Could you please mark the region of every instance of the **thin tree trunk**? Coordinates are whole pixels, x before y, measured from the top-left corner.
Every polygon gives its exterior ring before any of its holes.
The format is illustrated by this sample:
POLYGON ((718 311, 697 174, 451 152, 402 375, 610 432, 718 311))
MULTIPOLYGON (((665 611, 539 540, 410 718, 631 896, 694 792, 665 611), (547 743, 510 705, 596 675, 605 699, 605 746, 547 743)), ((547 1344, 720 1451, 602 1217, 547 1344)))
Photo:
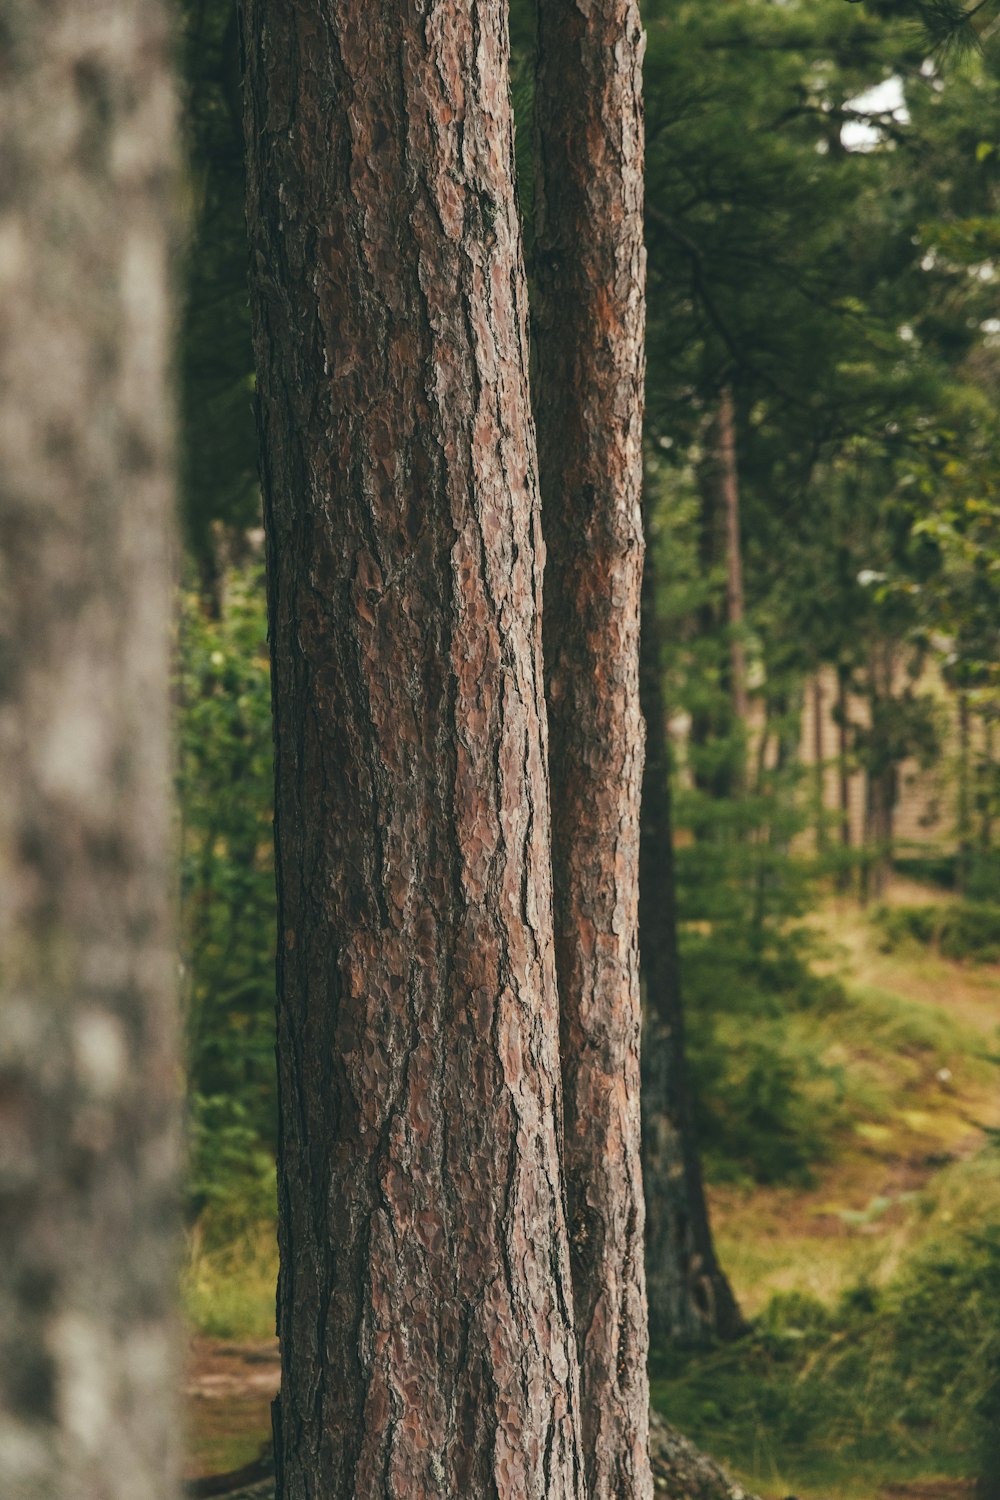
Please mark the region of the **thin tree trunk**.
POLYGON ((821 856, 828 846, 825 810, 825 753, 823 720, 824 696, 822 680, 818 668, 812 682, 813 719, 813 736, 814 782, 816 811, 816 853, 821 856))
POLYGON ((994 813, 995 778, 994 737, 994 721, 991 711, 986 712, 983 722, 983 753, 981 765, 981 798, 979 838, 980 853, 988 854, 992 847, 992 828, 994 813))
POLYGON ((704 1193, 685 1058, 674 868, 669 752, 661 665, 662 641, 656 610, 656 578, 652 548, 647 551, 643 581, 640 683, 647 734, 646 760, 643 780, 640 861, 640 939, 646 998, 642 1093, 643 1169, 647 1200, 646 1267, 651 1342, 657 1347, 734 1337, 745 1327, 735 1299, 715 1254, 704 1193))
POLYGON ((968 888, 972 851, 971 738, 970 709, 968 693, 960 688, 957 694, 959 742, 958 803, 957 815, 958 867, 958 889, 963 892, 968 888))
POLYGON ((6 5, 0 27, 0 157, 4 170, 0 319, 0 849, 0 947, 4 961, 0 1014, 0 1494, 21 1500, 168 1500, 178 1492, 175 1325, 178 1098, 170 892, 169 664, 173 434, 168 390, 169 290, 174 123, 167 14, 155 0, 54 0, 46 5, 6 5))
POLYGON ((275 1411, 277 1488, 282 1500, 423 1500, 442 1495, 527 1500, 582 1500, 584 1490, 570 1271, 557 1131, 560 1087, 540 625, 541 546, 526 362, 525 289, 513 186, 506 13, 499 0, 465 0, 445 10, 245 0, 249 209, 275 707, 278 918, 279 1191, 281 1392, 275 1411))
POLYGON ((837 882, 839 889, 846 890, 851 882, 847 859, 852 843, 850 813, 849 715, 848 684, 848 673, 842 665, 838 663, 837 674, 837 727, 838 731, 837 752, 838 790, 840 816, 840 844, 845 857, 837 882))
POLYGON ((744 620, 744 600, 740 522, 739 486, 737 466, 733 394, 728 384, 721 393, 718 417, 718 427, 720 477, 726 517, 727 611, 730 640, 730 665, 733 712, 739 723, 746 725, 748 714, 748 698, 745 647, 743 638, 744 620))
POLYGON ((643 1260, 643 1205, 640 1154, 640 1007, 637 906, 642 737, 638 684, 639 600, 643 551, 641 514, 645 256, 642 233, 641 63, 644 39, 636 0, 606 0, 587 8, 562 0, 540 0, 535 132, 537 327, 536 411, 547 558, 544 634, 552 782, 554 903, 565 1121, 564 1144, 588 1493, 592 1500, 641 1500, 653 1494, 648 1454, 647 1322, 643 1260))
POLYGON ((892 701, 894 670, 892 644, 884 640, 875 642, 870 649, 868 679, 871 724, 868 781, 868 828, 869 860, 866 864, 865 897, 871 894, 878 900, 884 893, 892 862, 894 811, 896 796, 896 769, 887 730, 887 707, 892 701))

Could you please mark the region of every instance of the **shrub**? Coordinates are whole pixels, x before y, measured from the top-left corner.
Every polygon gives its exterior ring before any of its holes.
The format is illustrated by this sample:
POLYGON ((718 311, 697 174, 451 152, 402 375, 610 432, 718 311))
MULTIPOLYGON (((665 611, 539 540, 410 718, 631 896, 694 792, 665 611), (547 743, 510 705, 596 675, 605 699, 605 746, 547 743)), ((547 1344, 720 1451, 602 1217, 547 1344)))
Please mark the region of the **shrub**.
POLYGON ((1000 957, 1000 905, 983 901, 962 900, 948 905, 934 905, 879 907, 872 916, 881 932, 881 945, 886 952, 908 942, 937 947, 943 957, 959 960, 966 959, 982 963, 997 962, 1000 957))

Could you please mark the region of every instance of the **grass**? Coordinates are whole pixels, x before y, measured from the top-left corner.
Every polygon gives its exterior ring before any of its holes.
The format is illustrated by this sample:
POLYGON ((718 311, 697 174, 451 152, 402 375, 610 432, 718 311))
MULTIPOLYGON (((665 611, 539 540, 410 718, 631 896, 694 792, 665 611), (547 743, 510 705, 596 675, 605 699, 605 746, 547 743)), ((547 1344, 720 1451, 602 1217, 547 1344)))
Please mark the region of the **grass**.
MULTIPOLYGON (((866 1500, 902 1483, 918 1483, 923 1492, 978 1471, 978 1416, 1000 1363, 1000 1157, 982 1128, 1000 1126, 1000 1077, 993 1054, 1000 1011, 1000 971, 956 962, 913 942, 885 951, 882 926, 844 901, 830 901, 814 919, 827 953, 819 969, 840 979, 820 1004, 787 1015, 785 1047, 811 1050, 821 1076, 837 1085, 824 1152, 808 1181, 760 1186, 716 1182, 709 1191, 718 1250, 755 1332, 736 1346, 652 1361, 654 1404, 764 1495, 866 1500)), ((911 904, 920 894, 910 884, 904 894, 911 904)))
POLYGON ((215 1245, 210 1227, 201 1221, 189 1237, 188 1254, 181 1281, 182 1310, 189 1328, 214 1339, 262 1340, 273 1336, 275 1321, 275 1292, 277 1272, 277 1249, 274 1223, 262 1223, 245 1227, 236 1237, 215 1245))

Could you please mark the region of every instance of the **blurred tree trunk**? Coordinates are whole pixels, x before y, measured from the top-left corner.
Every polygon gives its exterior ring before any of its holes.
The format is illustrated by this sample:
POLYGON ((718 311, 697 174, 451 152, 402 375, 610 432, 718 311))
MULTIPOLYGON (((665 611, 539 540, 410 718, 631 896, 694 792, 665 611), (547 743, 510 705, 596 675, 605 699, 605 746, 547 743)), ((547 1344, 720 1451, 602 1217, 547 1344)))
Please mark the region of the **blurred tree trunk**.
POLYGON ((565 1119, 564 1146, 588 1495, 594 1500, 642 1500, 653 1493, 648 1454, 647 1320, 643 1260, 643 1205, 640 1154, 640 1004, 637 905, 642 743, 638 682, 639 603, 643 548, 641 511, 645 288, 642 206, 643 145, 640 69, 645 42, 636 0, 607 0, 588 8, 561 0, 540 0, 535 101, 536 416, 547 557, 544 630, 553 820, 554 907, 565 1119))
POLYGON ((958 782, 957 817, 957 887, 963 893, 967 890, 972 862, 972 790, 971 714, 968 691, 960 687, 957 692, 958 726, 958 782))
POLYGON ((527 378, 526 299, 513 180, 506 10, 499 0, 465 0, 445 10, 245 0, 249 209, 275 710, 278 915, 279 1241, 278 1321, 284 1369, 274 1425, 281 1500, 493 1496, 497 1500, 584 1500, 578 1382, 558 1127, 560 1092, 540 622, 541 547, 527 378))
POLYGON ((728 385, 723 388, 714 414, 706 416, 703 426, 704 453, 695 473, 701 504, 699 553, 703 576, 707 580, 724 567, 726 582, 725 603, 715 601, 714 594, 698 608, 698 629, 703 638, 717 638, 727 657, 719 666, 726 699, 693 715, 689 742, 699 749, 715 739, 731 739, 731 754, 718 758, 710 771, 704 770, 695 756, 695 783, 718 800, 742 797, 749 784, 748 703, 745 650, 743 637, 744 607, 739 510, 739 491, 732 391, 728 385))
POLYGON ((0 949, 4 956, 0 1025, 0 1494, 21 1500, 166 1500, 178 1492, 176 1337, 177 1051, 170 897, 169 653, 172 567, 172 418, 168 394, 169 280, 174 178, 174 112, 166 9, 153 0, 54 0, 46 6, 4 4, 0 18, 0 157, 4 171, 0 319, 0 836, 0 949))
POLYGON ((726 385, 721 393, 717 422, 719 476, 724 503, 727 577, 727 616, 729 629, 730 685, 734 717, 742 724, 746 725, 748 714, 747 674, 744 638, 744 603, 738 473, 737 469, 734 406, 731 387, 726 385))
POLYGON ((812 681, 814 786, 816 814, 816 851, 819 856, 825 853, 828 844, 825 802, 825 750, 823 717, 825 700, 821 675, 818 667, 812 681))
POLYGON ((850 872, 847 859, 852 843, 850 812, 850 750, 849 691, 850 669, 844 662, 837 662, 837 701, 835 715, 838 734, 837 741, 837 759, 840 843, 844 859, 837 878, 838 890, 848 890, 850 883, 850 872))
POLYGON ((995 732, 995 722, 992 709, 988 709, 983 716, 983 747, 979 781, 980 803, 979 847, 981 853, 988 854, 992 847, 992 827, 995 809, 996 783, 996 770, 994 744, 995 732))
POLYGON ((870 720, 867 742, 866 862, 863 868, 862 901, 883 896, 892 864, 894 835, 894 811, 897 798, 897 775, 892 716, 895 659, 892 644, 889 640, 877 640, 869 644, 867 678, 870 720))
POLYGON ((645 1254, 651 1341, 655 1347, 736 1337, 745 1326, 728 1282, 717 1261, 708 1218, 685 1058, 673 848, 669 749, 662 674, 662 639, 656 608, 656 580, 653 550, 648 548, 643 579, 640 678, 643 713, 647 728, 645 772, 643 778, 640 860, 640 940, 646 995, 646 1026, 643 1043, 642 1134, 647 1213, 645 1254))

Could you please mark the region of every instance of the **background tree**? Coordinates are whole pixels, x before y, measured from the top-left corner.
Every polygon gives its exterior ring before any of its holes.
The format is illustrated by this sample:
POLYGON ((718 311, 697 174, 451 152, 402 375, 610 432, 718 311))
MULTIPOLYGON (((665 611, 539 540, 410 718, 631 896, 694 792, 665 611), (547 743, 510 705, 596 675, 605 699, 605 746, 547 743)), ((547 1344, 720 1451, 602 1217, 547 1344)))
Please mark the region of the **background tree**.
POLYGON ((283 1497, 466 1494, 583 1497, 577 1367, 557 1122, 559 1074, 540 624, 540 538, 526 356, 526 304, 514 187, 506 15, 496 0, 478 0, 429 19, 390 9, 276 7, 246 4, 248 207, 261 428, 276 745, 281 1395, 274 1414, 278 1488, 283 1497))
POLYGON ((0 154, 4 163, 0 336, 0 570, 0 691, 3 1002, 0 1008, 0 1093, 4 1118, 0 1215, 0 1491, 19 1500, 171 1500, 179 1465, 174 1327, 177 1169, 174 962, 170 933, 168 656, 171 570, 172 424, 167 382, 170 326, 169 269, 174 190, 174 115, 167 13, 157 3, 97 0, 92 5, 4 6, 0 18, 0 154))
POLYGON ((640 934, 646 1013, 643 1043, 642 1114, 642 1156, 647 1208, 645 1251, 650 1341, 659 1348, 733 1338, 746 1328, 731 1288, 715 1252, 704 1188, 685 1045, 674 853, 668 717, 664 693, 664 651, 658 605, 657 540, 646 517, 648 539, 642 587, 640 686, 646 733, 646 759, 643 783, 640 855, 640 934))

